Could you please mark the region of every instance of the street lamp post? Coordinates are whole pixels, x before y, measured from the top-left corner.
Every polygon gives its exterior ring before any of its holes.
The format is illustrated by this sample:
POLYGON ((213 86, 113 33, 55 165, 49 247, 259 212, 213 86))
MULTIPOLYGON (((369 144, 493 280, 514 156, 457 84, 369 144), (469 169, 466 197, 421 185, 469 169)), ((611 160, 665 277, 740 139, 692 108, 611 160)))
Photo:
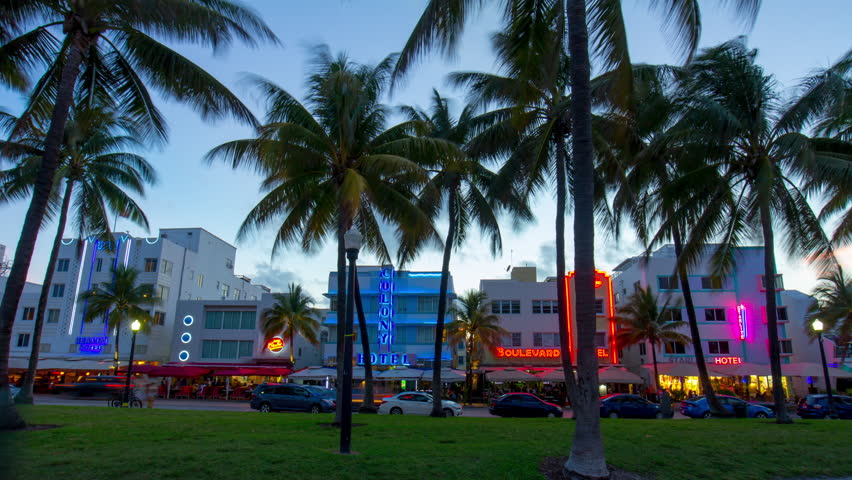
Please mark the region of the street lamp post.
POLYGON ((822 332, 824 327, 822 322, 818 319, 813 321, 812 325, 813 329, 818 335, 818 340, 824 377, 828 400, 828 414, 829 416, 833 415, 833 402, 831 385, 822 337, 822 332))
POLYGON ((123 406, 131 406, 130 397, 130 383, 132 376, 132 370, 134 358, 136 338, 138 332, 141 327, 141 323, 137 320, 135 320, 131 323, 132 337, 131 349, 130 352, 128 366, 126 381, 124 392, 123 406))
POLYGON ((353 226, 344 236, 344 243, 347 258, 349 262, 346 298, 346 313, 344 321, 344 344, 342 397, 341 404, 337 407, 342 409, 341 416, 340 454, 350 454, 352 421, 352 381, 353 373, 352 369, 353 347, 353 324, 355 268, 355 264, 362 241, 362 236, 353 226))

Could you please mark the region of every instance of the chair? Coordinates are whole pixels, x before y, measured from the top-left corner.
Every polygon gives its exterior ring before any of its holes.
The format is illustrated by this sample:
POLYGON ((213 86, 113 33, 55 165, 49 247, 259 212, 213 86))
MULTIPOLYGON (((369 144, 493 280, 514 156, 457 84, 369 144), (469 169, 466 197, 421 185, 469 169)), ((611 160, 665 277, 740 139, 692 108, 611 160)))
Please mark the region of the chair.
POLYGON ((214 387, 209 387, 204 391, 208 393, 207 394, 206 398, 209 399, 214 399, 212 398, 221 399, 222 397, 221 393, 222 387, 220 386, 216 386, 214 387))
POLYGON ((179 390, 175 393, 174 397, 175 399, 183 397, 188 399, 191 397, 192 393, 192 387, 190 386, 183 386, 179 388, 179 390))

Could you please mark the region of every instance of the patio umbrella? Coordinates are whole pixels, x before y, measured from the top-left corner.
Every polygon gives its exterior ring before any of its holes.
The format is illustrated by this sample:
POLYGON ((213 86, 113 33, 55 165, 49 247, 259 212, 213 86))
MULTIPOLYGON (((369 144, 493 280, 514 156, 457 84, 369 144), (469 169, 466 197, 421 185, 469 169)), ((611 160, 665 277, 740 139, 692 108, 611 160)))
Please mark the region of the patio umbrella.
POLYGON ((725 366, 721 365, 711 365, 707 368, 711 371, 711 374, 718 374, 722 376, 766 376, 771 375, 770 366, 768 365, 749 363, 743 363, 736 365, 729 365, 725 366))
POLYGON ((288 378, 292 379, 309 380, 324 380, 328 378, 336 377, 336 369, 320 366, 310 366, 297 372, 290 374, 288 378))
POLYGON ((617 367, 606 367, 599 370, 598 377, 599 375, 599 382, 603 384, 608 383, 633 384, 642 384, 643 382, 639 376, 623 368, 617 367))
MULTIPOLYGON (((698 376, 698 370, 696 364, 688 363, 658 363, 658 373, 661 375, 677 377, 690 376, 698 376)), ((649 369, 651 375, 655 374, 653 365, 645 365, 644 367, 649 369)))
POLYGON ((564 368, 557 368, 551 370, 540 373, 536 375, 540 380, 550 382, 565 382, 564 368))
MULTIPOLYGON (((441 369, 441 382, 446 383, 463 382, 465 379, 465 374, 466 373, 446 367, 441 369)), ((425 370, 422 375, 421 380, 427 381, 431 381, 433 374, 433 370, 425 370)))
POLYGON ((399 380, 419 380, 423 374, 423 370, 411 369, 404 366, 394 368, 384 371, 374 377, 378 380, 390 381, 399 380))
POLYGON ((541 379, 532 374, 509 367, 502 370, 486 372, 486 377, 489 381, 494 382, 530 381, 540 381, 541 379))

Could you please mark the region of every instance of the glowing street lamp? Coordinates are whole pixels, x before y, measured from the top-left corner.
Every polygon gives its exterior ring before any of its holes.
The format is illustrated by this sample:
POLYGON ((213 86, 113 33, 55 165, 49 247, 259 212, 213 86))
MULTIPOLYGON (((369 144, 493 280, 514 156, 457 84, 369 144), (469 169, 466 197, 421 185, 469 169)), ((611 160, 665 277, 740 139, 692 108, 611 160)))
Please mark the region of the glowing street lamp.
POLYGON ((352 419, 352 382, 353 332, 354 288, 356 269, 356 260, 364 237, 353 227, 344 234, 344 244, 349 266, 346 296, 346 313, 344 322, 344 347, 342 384, 341 416, 340 454, 350 454, 352 419))
POLYGON ((812 323, 812 327, 815 332, 817 332, 823 370, 828 400, 828 415, 833 416, 833 402, 831 386, 823 343, 822 333, 824 328, 824 324, 819 319, 815 319, 812 323))
POLYGON ((125 387, 124 393, 123 406, 130 406, 130 383, 132 376, 132 370, 134 358, 136 338, 137 334, 141 327, 139 320, 134 320, 131 324, 132 336, 132 340, 125 387))

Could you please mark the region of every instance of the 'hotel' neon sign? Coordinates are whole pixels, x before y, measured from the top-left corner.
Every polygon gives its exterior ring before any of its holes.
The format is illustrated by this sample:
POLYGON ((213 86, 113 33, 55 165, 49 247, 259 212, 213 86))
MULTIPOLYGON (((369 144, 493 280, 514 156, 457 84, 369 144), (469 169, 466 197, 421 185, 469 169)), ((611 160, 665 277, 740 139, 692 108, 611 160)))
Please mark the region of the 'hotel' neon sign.
POLYGON ((726 356, 722 357, 714 357, 714 364, 719 365, 738 365, 743 363, 742 357, 732 356, 726 356))
POLYGON ((747 328, 747 316, 745 304, 741 304, 736 307, 737 311, 737 318, 739 330, 740 338, 742 340, 746 340, 748 331, 747 328))

